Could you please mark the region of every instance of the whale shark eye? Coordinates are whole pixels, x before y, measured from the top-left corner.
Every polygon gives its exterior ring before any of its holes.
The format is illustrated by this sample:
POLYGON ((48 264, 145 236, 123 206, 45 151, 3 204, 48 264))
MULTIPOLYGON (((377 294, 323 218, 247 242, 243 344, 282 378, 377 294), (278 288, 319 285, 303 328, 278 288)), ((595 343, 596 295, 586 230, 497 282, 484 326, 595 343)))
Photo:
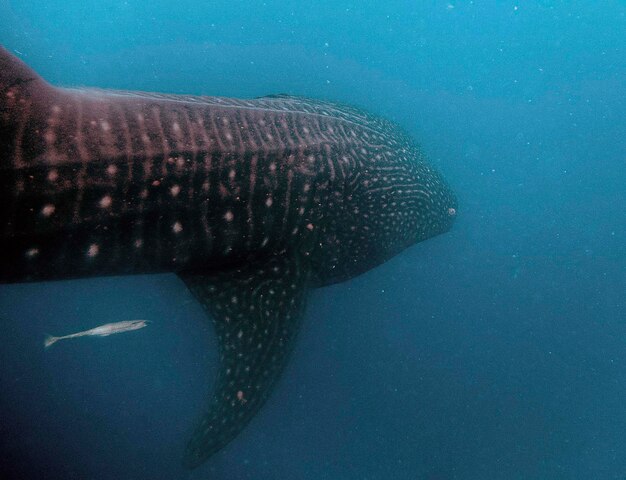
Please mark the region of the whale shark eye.
POLYGON ((448 208, 447 212, 449 216, 455 216, 456 214, 456 209, 452 207, 448 208))

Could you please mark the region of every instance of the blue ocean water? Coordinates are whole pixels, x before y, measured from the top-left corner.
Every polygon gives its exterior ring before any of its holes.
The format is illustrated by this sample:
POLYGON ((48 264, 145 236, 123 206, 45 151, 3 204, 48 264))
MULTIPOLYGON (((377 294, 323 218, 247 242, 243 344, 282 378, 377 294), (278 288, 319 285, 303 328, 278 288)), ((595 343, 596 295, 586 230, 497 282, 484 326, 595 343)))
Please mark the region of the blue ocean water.
POLYGON ((248 428, 230 445, 192 473, 181 467, 182 450, 210 391, 217 363, 216 338, 199 305, 175 275, 161 275, 0 286, 0 470, 6 479, 427 479, 626 479, 626 61, 626 5, 621 1, 319 1, 112 1, 0 0, 0 41, 53 84, 242 97, 287 93, 349 102, 396 121, 418 139, 429 158, 443 173, 459 196, 459 217, 451 232, 415 246, 375 270, 353 280, 313 292, 292 359, 277 390, 248 428), (135 333, 63 343, 43 351, 43 335, 71 333, 104 323, 137 318, 152 320, 148 328, 135 333))

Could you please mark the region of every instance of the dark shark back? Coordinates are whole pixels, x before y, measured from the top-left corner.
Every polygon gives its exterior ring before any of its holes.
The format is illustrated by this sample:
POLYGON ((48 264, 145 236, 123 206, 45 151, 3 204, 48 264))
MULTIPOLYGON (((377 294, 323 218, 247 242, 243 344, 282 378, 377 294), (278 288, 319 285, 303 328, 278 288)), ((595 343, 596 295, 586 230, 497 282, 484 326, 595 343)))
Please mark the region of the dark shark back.
MULTIPOLYGON (((242 100, 133 92, 53 88, 6 50, 1 51, 3 67, 0 201, 0 282, 48 280, 99 275, 214 270, 241 263, 281 251, 311 232, 305 227, 315 220, 314 205, 324 204, 331 186, 329 163, 336 161, 328 142, 319 131, 318 117, 278 99, 242 100), (304 137, 296 138, 291 133, 299 130, 304 137)), ((338 174, 332 176, 341 184, 338 174)))

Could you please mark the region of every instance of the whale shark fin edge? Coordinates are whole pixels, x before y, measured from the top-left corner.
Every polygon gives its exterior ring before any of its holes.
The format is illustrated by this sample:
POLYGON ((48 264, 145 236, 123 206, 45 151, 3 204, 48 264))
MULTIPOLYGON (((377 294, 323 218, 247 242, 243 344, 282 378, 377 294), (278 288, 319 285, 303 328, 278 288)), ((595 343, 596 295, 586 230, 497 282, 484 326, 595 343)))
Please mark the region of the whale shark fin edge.
POLYGON ((249 422, 268 398, 283 370, 294 344, 307 294, 308 274, 300 258, 286 254, 281 256, 272 256, 236 269, 217 272, 212 274, 180 273, 180 277, 213 320, 218 338, 220 354, 220 365, 214 390, 205 413, 187 445, 183 463, 189 468, 196 467, 231 441, 249 422))

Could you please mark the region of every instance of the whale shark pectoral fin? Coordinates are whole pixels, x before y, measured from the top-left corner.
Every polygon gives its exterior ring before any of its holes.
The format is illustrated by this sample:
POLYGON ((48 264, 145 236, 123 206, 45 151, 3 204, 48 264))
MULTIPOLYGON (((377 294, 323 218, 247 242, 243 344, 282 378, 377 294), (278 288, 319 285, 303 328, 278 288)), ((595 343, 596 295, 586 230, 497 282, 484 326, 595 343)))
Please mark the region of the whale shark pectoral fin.
POLYGON ((286 255, 273 256, 238 269, 210 274, 178 274, 213 318, 219 340, 220 366, 215 388, 207 412, 195 430, 187 446, 184 461, 189 468, 194 468, 231 441, 249 422, 269 396, 285 365, 295 339, 306 297, 308 273, 299 257, 286 255))

